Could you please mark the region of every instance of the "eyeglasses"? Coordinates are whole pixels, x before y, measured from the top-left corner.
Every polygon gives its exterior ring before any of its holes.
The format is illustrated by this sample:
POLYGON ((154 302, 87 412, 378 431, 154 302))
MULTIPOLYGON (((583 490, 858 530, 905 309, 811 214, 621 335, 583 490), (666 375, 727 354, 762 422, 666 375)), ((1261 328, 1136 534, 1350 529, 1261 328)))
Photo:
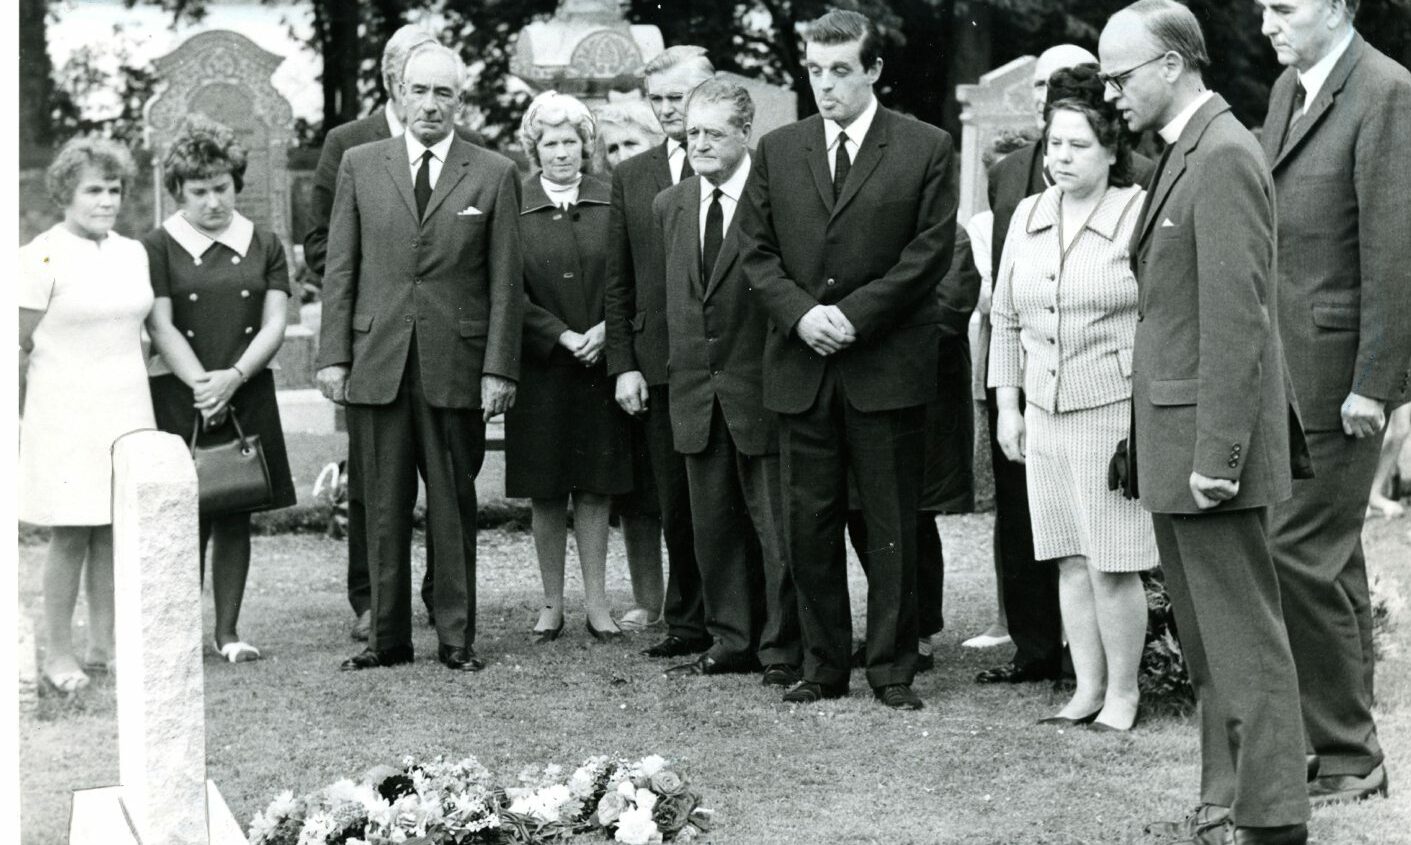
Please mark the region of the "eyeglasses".
POLYGON ((1109 86, 1119 95, 1123 94, 1124 85, 1136 71, 1142 68, 1165 58, 1167 54, 1163 53, 1124 71, 1113 74, 1098 73, 1097 77, 1105 86, 1109 86))

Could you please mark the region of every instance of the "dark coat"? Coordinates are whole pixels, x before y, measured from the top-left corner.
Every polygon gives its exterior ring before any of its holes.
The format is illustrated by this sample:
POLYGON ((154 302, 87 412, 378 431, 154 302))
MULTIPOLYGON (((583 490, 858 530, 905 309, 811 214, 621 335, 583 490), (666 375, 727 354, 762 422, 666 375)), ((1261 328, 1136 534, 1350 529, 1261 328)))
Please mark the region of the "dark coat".
POLYGON ((713 273, 708 280, 701 280, 700 212, 703 177, 694 176, 659 194, 654 203, 665 263, 666 294, 670 344, 669 374, 671 419, 675 449, 684 454, 700 453, 708 444, 714 402, 719 402, 726 425, 738 451, 749 456, 778 451, 777 423, 774 414, 765 409, 763 399, 763 351, 767 320, 740 270, 739 206, 726 230, 713 273))
POLYGON ((832 358, 850 401, 859 411, 872 412, 924 405, 935 396, 939 325, 944 319, 933 288, 950 267, 956 226, 957 190, 952 139, 937 128, 878 106, 872 126, 861 143, 841 197, 834 201, 822 118, 816 115, 769 133, 760 140, 739 224, 744 238, 743 269, 771 320, 765 347, 765 405, 779 413, 800 413, 814 404, 824 374, 826 359, 810 349, 794 332, 799 319, 817 304, 838 305, 857 331, 856 342, 832 358))
POLYGON ((1303 443, 1286 374, 1276 319, 1274 185, 1258 143, 1217 94, 1196 112, 1170 152, 1164 171, 1158 175, 1131 251, 1140 291, 1132 377, 1138 492, 1144 507, 1156 513, 1200 513, 1188 485, 1191 472, 1240 482, 1238 495, 1217 507, 1226 510, 1267 506, 1291 496, 1291 422, 1296 443, 1303 443))
POLYGON ((1411 361, 1411 213, 1405 205, 1411 197, 1411 171, 1403 157, 1411 138, 1411 73, 1357 36, 1336 64, 1322 88, 1281 148, 1292 107, 1298 73, 1288 68, 1274 85, 1262 141, 1274 177, 1278 207, 1279 291, 1280 330, 1304 422, 1312 431, 1341 431, 1340 407, 1350 392, 1398 405, 1411 399, 1408 365, 1411 361))
POLYGON ((520 188, 518 171, 508 159, 458 139, 452 142, 423 219, 418 220, 405 140, 395 138, 354 148, 343 156, 330 232, 329 262, 325 279, 318 366, 349 365, 348 402, 358 404, 388 404, 396 398, 414 334, 416 340, 426 401, 435 408, 480 409, 480 377, 489 374, 517 380, 524 310, 522 255, 519 233, 520 188))
POLYGON ((668 383, 666 363, 668 352, 665 282, 656 221, 653 217, 653 202, 659 192, 673 185, 666 148, 668 141, 621 163, 613 173, 609 235, 609 258, 606 294, 606 354, 609 374, 614 376, 631 371, 640 371, 650 386, 668 383))
MULTIPOLYGON (((383 106, 379 106, 375 112, 363 118, 335 127, 326 134, 314 176, 310 212, 313 227, 304 236, 304 256, 306 265, 315 273, 322 275, 325 269, 329 230, 339 169, 344 153, 353 147, 392 137, 383 106)), ((485 146, 484 138, 476 132, 457 126, 455 131, 461 139, 480 146, 485 146)))

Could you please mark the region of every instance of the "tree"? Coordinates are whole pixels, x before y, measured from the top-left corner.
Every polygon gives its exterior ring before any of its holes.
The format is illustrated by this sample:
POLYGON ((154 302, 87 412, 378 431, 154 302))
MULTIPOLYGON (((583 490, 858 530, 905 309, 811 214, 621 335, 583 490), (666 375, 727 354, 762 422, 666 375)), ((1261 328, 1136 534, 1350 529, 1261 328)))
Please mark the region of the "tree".
POLYGON ((47 0, 21 0, 19 11, 19 124, 21 156, 26 159, 47 148, 53 141, 52 123, 50 115, 54 94, 53 69, 47 48, 47 0))

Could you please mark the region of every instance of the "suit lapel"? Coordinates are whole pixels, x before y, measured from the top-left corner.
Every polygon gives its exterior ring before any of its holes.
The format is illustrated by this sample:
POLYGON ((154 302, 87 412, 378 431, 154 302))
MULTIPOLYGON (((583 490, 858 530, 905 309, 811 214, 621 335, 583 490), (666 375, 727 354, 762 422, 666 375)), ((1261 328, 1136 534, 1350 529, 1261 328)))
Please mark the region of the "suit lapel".
POLYGON ((1260 140, 1266 156, 1266 160, 1272 168, 1280 155, 1280 143, 1284 136, 1291 113, 1297 72, 1290 67, 1277 80, 1272 91, 1266 119, 1261 132, 1260 140))
POLYGON ((889 141, 890 112, 879 105, 871 127, 862 141, 845 183, 842 194, 832 210, 832 216, 836 217, 853 199, 880 162, 889 141))
POLYGON ((739 208, 737 203, 736 213, 732 218, 729 226, 724 234, 720 253, 704 294, 703 300, 709 299, 728 273, 739 254, 738 229, 739 208))
POLYGON ((648 153, 654 157, 655 165, 652 170, 656 185, 656 192, 659 193, 673 185, 668 148, 673 142, 668 138, 665 142, 648 153))
POLYGON ((687 276, 691 296, 700 298, 703 285, 701 273, 702 250, 701 246, 700 229, 701 224, 700 209, 701 191, 704 180, 699 177, 693 177, 694 185, 680 192, 680 207, 684 224, 679 235, 689 241, 687 276))
POLYGON ((410 214, 416 219, 417 210, 407 150, 404 143, 393 143, 388 145, 388 151, 385 162, 389 175, 406 205, 410 214))
POLYGON ((815 125, 808 130, 809 138, 806 150, 806 159, 814 181, 815 186, 824 205, 831 213, 834 207, 832 178, 827 159, 827 148, 822 119, 816 116, 811 119, 815 125))
POLYGON ((1166 200, 1186 169, 1186 159, 1190 152, 1195 149, 1210 123, 1221 114, 1229 110, 1227 102, 1218 94, 1213 96, 1200 107, 1190 119, 1172 148, 1163 170, 1157 174, 1151 203, 1138 229, 1138 243, 1143 244, 1149 238, 1166 200))
POLYGON ((445 199, 468 173, 470 163, 469 144, 454 136, 430 199, 427 205, 425 218, 429 219, 445 199))
POLYGON ((1293 126, 1288 138, 1273 163, 1273 167, 1277 168, 1288 156, 1309 134, 1332 105, 1334 100, 1346 83, 1361 54, 1362 39, 1360 35, 1354 35, 1353 41, 1338 61, 1313 102, 1307 106, 1306 114, 1293 126))

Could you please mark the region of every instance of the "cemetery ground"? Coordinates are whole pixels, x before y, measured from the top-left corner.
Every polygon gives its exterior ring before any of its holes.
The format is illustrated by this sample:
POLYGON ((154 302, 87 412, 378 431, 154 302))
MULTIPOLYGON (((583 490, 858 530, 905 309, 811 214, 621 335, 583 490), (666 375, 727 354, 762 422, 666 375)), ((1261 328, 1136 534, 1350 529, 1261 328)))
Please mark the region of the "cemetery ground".
MULTIPOLYGON (((662 632, 641 632, 618 644, 597 644, 585 632, 576 560, 569 555, 568 622, 562 640, 534 648, 526 641, 539 601, 538 575, 529 532, 514 524, 481 530, 479 550, 479 652, 491 662, 481 674, 450 673, 435 662, 435 638, 416 599, 415 665, 353 674, 338 671, 338 663, 361 647, 348 638, 344 543, 313 532, 257 536, 240 633, 265 652, 263 662, 225 665, 206 647, 205 676, 208 769, 243 826, 280 790, 308 791, 402 757, 475 756, 494 772, 512 775, 527 765, 557 762, 570 767, 597 753, 634 758, 656 752, 677 763, 717 815, 711 843, 984 843, 1069 845, 1130 842, 1147 820, 1181 816, 1196 801, 1198 733, 1190 715, 1150 714, 1130 736, 1034 725, 1061 705, 1063 695, 1043 684, 983 688, 971 682, 975 671, 1008 658, 1008 649, 964 650, 958 643, 988 624, 993 603, 989 514, 941 518, 947 555, 946 620, 935 670, 918 676, 916 686, 927 707, 918 713, 889 712, 873 700, 860 671, 853 674, 850 698, 806 707, 785 705, 754 676, 667 681, 660 670, 671 664, 636 654, 662 632)), ((65 842, 71 789, 114 784, 118 774, 114 682, 99 677, 76 703, 43 698, 21 718, 22 842, 37 845, 65 842)), ((1321 810, 1311 824, 1315 843, 1411 843, 1411 804, 1403 790, 1411 775, 1411 622, 1403 609, 1379 668, 1377 713, 1393 788, 1391 800, 1321 810)), ((1365 535, 1371 569, 1411 596, 1411 520, 1370 520, 1365 535)), ((23 609, 38 623, 43 546, 31 541, 20 547, 19 576, 23 609)), ((616 610, 631 603, 620 537, 614 530, 608 585, 616 610)), ((488 512, 509 511, 498 495, 500 455, 491 455, 482 482, 488 512)), ((851 572, 855 630, 860 633, 865 585, 855 564, 851 572)), ((299 457, 294 471, 304 498, 320 461, 299 457)), ((418 533, 413 563, 419 577, 425 551, 418 533)), ((209 633, 212 616, 208 586, 203 604, 209 633)))

